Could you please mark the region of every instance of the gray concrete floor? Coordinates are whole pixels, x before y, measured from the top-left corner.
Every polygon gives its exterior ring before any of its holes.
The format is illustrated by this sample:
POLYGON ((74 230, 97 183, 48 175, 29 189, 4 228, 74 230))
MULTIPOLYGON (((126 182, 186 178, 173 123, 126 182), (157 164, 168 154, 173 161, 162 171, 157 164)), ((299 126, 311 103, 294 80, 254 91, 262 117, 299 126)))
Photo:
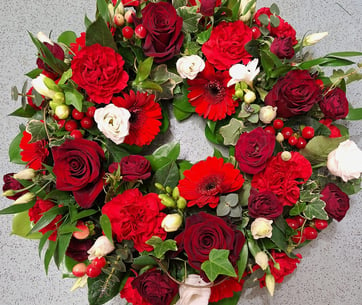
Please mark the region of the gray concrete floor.
MULTIPOLYGON (((283 284, 277 286, 274 297, 269 297, 266 291, 258 288, 245 291, 239 304, 258 305, 284 305, 289 304, 302 305, 355 305, 362 304, 361 276, 362 266, 362 209, 362 194, 352 197, 351 208, 346 217, 341 223, 334 223, 313 242, 302 250, 303 259, 296 272, 291 276, 287 277, 283 284)), ((0 48, 1 54, 0 65, 0 117, 0 125, 2 144, 0 148, 0 174, 16 171, 20 168, 9 163, 7 155, 8 145, 17 133, 17 126, 22 121, 6 115, 16 108, 10 97, 10 89, 12 85, 21 86, 26 77, 22 75, 34 68, 36 51, 32 45, 26 31, 35 32, 53 30, 53 38, 65 30, 73 30, 78 33, 83 30, 83 20, 85 12, 93 18, 95 1, 85 0, 55 2, 42 0, 32 1, 17 0, 9 1, 2 0, 0 11, 0 48)), ((37 242, 21 239, 15 236, 9 236, 11 225, 11 217, 2 216, 0 222, 0 247, 2 251, 0 273, 0 305, 72 305, 87 304, 87 293, 85 289, 69 293, 73 280, 61 280, 61 274, 52 266, 47 277, 37 253, 37 242)), ((332 51, 355 50, 362 51, 362 0, 323 0, 315 1, 311 0, 297 1, 279 0, 278 4, 281 10, 281 16, 292 24, 300 37, 305 33, 329 31, 330 35, 313 50, 316 55, 322 55, 332 51)), ((172 133, 182 146, 182 157, 195 161, 204 158, 212 153, 212 147, 204 140, 202 120, 195 117, 190 121, 180 124, 172 121, 172 133)), ((350 86, 348 94, 349 100, 356 106, 362 107, 362 87, 361 83, 350 86)), ((361 123, 355 122, 350 124, 352 139, 362 147, 361 123)), ((274 1, 259 1, 258 7, 269 5, 274 1)), ((1 198, 0 208, 6 207, 10 202, 1 198)), ((117 298, 108 304, 125 304, 117 298)))

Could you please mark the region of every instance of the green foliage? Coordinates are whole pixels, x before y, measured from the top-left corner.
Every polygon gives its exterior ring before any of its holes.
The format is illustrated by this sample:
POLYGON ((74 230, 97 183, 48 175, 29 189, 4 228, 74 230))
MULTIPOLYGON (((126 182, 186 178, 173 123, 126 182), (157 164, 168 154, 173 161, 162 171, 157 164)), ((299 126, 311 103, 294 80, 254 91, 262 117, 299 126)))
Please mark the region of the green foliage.
MULTIPOLYGON (((156 171, 154 175, 152 180, 153 184, 157 182, 163 185, 168 186, 172 188, 176 187, 178 185, 179 177, 179 171, 175 161, 172 161, 157 170, 156 171)), ((158 193, 159 191, 154 187, 152 187, 152 190, 158 193)))
POLYGON ((32 201, 24 204, 18 204, 12 205, 1 210, 0 211, 0 215, 10 214, 14 214, 23 212, 28 210, 34 206, 35 202, 35 200, 32 201))
POLYGON ((73 87, 69 85, 62 85, 61 87, 64 91, 65 98, 65 102, 67 105, 71 105, 75 107, 77 110, 81 112, 82 110, 83 103, 84 97, 78 90, 73 87))
POLYGON ((180 144, 177 142, 170 142, 172 143, 165 144, 160 147, 154 151, 152 155, 146 156, 146 157, 150 162, 152 167, 155 171, 172 162, 177 160, 178 157, 180 153, 180 144))
POLYGON ((243 122, 237 119, 233 118, 232 118, 228 124, 221 127, 219 131, 224 140, 224 145, 231 145, 235 146, 245 126, 244 126, 243 122))
POLYGON ((315 218, 318 219, 329 220, 328 215, 325 210, 326 203, 322 200, 318 198, 316 198, 314 199, 306 205, 306 207, 303 213, 304 213, 304 215, 307 219, 311 220, 315 218))
POLYGON ((111 223, 109 218, 106 214, 102 214, 100 218, 100 223, 102 230, 109 241, 113 244, 112 229, 111 223))
POLYGON ((182 7, 181 7, 176 10, 178 15, 183 18, 183 25, 182 30, 186 33, 196 33, 198 30, 198 25, 199 21, 202 17, 201 13, 196 13, 197 7, 195 6, 187 7, 189 6, 184 6, 182 7))
POLYGON ((8 151, 10 162, 17 164, 25 164, 25 162, 21 160, 21 158, 20 151, 21 151, 20 147, 20 143, 23 136, 23 132, 25 129, 26 128, 22 125, 20 125, 20 131, 17 136, 13 139, 9 146, 9 150, 8 151))
POLYGON ((109 30, 107 25, 103 18, 99 17, 96 21, 89 25, 86 32, 86 45, 89 46, 97 43, 105 47, 109 47, 113 49, 117 52, 118 50, 116 44, 110 31, 109 30))
POLYGON ((176 241, 172 239, 168 239, 164 241, 159 237, 157 236, 153 236, 148 240, 147 239, 146 243, 154 248, 154 253, 155 257, 159 259, 163 258, 167 251, 177 251, 177 245, 176 241))
POLYGON ((108 7, 108 1, 104 0, 97 0, 97 13, 107 22, 111 21, 110 20, 109 12, 108 7))
POLYGON ((240 253, 240 257, 237 263, 238 271, 238 277, 239 281, 240 281, 247 266, 249 251, 247 242, 246 241, 240 253))
POLYGON ((43 235, 39 232, 37 232, 32 234, 28 234, 32 227, 29 217, 27 209, 26 211, 18 213, 19 214, 14 215, 12 222, 12 229, 11 234, 17 235, 24 238, 33 239, 40 239, 43 235))
POLYGON ((71 43, 75 43, 77 36, 74 31, 66 31, 62 33, 61 33, 57 40, 60 43, 62 43, 68 46, 70 46, 71 43))
POLYGON ((205 273, 210 281, 214 281, 220 275, 225 275, 233 277, 236 277, 237 275, 228 257, 229 257, 230 250, 220 249, 212 249, 209 254, 209 260, 202 263, 201 268, 205 273))

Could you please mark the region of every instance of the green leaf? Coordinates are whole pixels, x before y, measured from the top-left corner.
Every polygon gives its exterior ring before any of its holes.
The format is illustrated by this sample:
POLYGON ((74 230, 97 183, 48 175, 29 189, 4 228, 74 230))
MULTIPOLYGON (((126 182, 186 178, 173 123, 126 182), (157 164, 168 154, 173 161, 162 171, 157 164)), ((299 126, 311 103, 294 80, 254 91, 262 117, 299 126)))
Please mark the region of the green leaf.
POLYGON ((209 254, 209 260, 202 263, 201 268, 205 273, 210 281, 214 281, 219 275, 226 275, 232 277, 236 277, 237 275, 228 257, 229 257, 230 250, 220 249, 212 249, 209 254))
POLYGON ((153 152, 153 154, 145 157, 150 161, 153 170, 157 170, 173 161, 176 161, 179 155, 180 151, 180 144, 177 142, 170 142, 172 143, 165 144, 163 145, 153 152))
POLYGON ((172 80, 177 84, 182 82, 183 80, 178 74, 168 71, 168 68, 166 64, 160 64, 162 65, 157 65, 152 71, 150 75, 150 78, 154 81, 161 84, 166 82, 170 80, 172 80))
POLYGON ((167 251, 176 251, 178 250, 176 241, 171 239, 170 239, 163 241, 160 237, 156 236, 152 236, 149 240, 146 241, 146 244, 151 245, 154 249, 154 253, 156 258, 160 259, 163 258, 167 251))
POLYGON ((177 120, 178 121, 182 121, 188 118, 192 115, 192 113, 183 111, 176 107, 173 107, 173 113, 175 117, 177 120))
POLYGON ((173 103, 173 107, 175 107, 184 112, 189 113, 194 113, 195 111, 195 107, 191 105, 189 101, 188 102, 187 94, 185 95, 179 95, 175 97, 173 103))
POLYGON ((177 9, 177 13, 183 20, 183 24, 182 28, 185 33, 196 33, 198 30, 198 25, 199 21, 202 17, 202 14, 198 13, 196 13, 197 8, 198 7, 194 6, 189 7, 185 6, 177 9))
POLYGON ((10 116, 14 116, 26 118, 30 118, 33 117, 36 112, 36 110, 27 104, 25 105, 25 109, 22 107, 19 108, 10 114, 8 115, 10 116))
POLYGON ((75 43, 76 41, 77 35, 72 31, 66 31, 62 33, 61 33, 57 40, 60 43, 62 43, 68 46, 70 46, 71 43, 75 43))
POLYGON ((69 69, 62 74, 61 78, 58 83, 58 85, 59 85, 65 84, 66 81, 72 77, 72 70, 71 68, 69 69))
POLYGON ((280 15, 280 11, 278 6, 276 5, 278 4, 273 3, 270 7, 270 12, 275 15, 280 15))
POLYGON ((172 2, 172 3, 175 9, 177 9, 181 7, 186 6, 188 2, 187 0, 175 0, 173 1, 172 2))
POLYGON ((57 241, 57 245, 56 250, 54 253, 54 260, 59 270, 60 265, 63 261, 65 256, 65 253, 69 245, 70 241, 72 237, 72 233, 67 233, 69 234, 61 234, 63 235, 58 234, 57 241))
POLYGON ((39 242, 38 248, 38 252, 40 258, 41 257, 41 253, 44 246, 50 236, 50 235, 55 231, 51 230, 47 232, 41 237, 41 238, 39 242))
POLYGON ((31 239, 39 239, 42 237, 42 233, 39 233, 39 232, 28 235, 28 233, 31 229, 32 225, 28 214, 28 211, 25 211, 14 215, 12 222, 12 229, 11 234, 13 234, 24 238, 31 239))
POLYGON ((272 235, 271 239, 276 246, 280 249, 284 251, 289 256, 291 255, 289 254, 288 253, 288 244, 286 240, 286 235, 274 222, 272 226, 273 227, 272 231, 272 235))
POLYGON ((39 120, 32 120, 28 122, 26 129, 27 132, 31 134, 31 139, 29 142, 29 143, 33 143, 43 139, 47 138, 47 136, 45 128, 44 123, 39 120))
POLYGON ((83 99, 84 99, 83 95, 76 89, 72 87, 68 86, 66 87, 64 87, 65 101, 66 104, 69 105, 73 105, 77 110, 81 112, 82 111, 83 99))
POLYGON ((112 35, 107 25, 103 19, 99 17, 96 21, 89 25, 86 32, 86 46, 89 46, 97 43, 105 47, 109 47, 113 49, 117 52, 118 51, 112 35))
POLYGON ((89 27, 92 23, 92 21, 87 17, 89 16, 85 15, 84 20, 84 24, 87 30, 89 27))
POLYGON ((346 118, 344 119, 347 120, 362 120, 362 108, 351 108, 350 106, 349 111, 349 112, 346 118))
POLYGON ((280 19, 273 15, 272 16, 271 14, 270 19, 271 26, 276 28, 277 27, 280 25, 280 19))
POLYGON ((104 20, 107 22, 111 21, 110 20, 110 19, 107 1, 103 0, 97 0, 97 8, 98 12, 103 19, 104 20))
POLYGON ((301 214, 305 209, 306 207, 306 203, 304 202, 300 202, 296 204, 295 204, 291 210, 289 211, 289 215, 292 216, 294 216, 301 215, 301 214))
POLYGON ((136 83, 138 83, 143 81, 147 79, 150 74, 153 63, 153 57, 148 57, 148 58, 139 64, 137 74, 135 80, 136 83))
POLYGON ((112 226, 109 218, 106 214, 102 214, 102 215, 100 218, 100 223, 102 230, 109 241, 113 244, 112 230, 112 226))
POLYGON ((327 220, 329 219, 327 212, 325 210, 326 203, 322 200, 321 199, 317 199, 313 201, 309 203, 308 203, 305 209, 304 214, 307 219, 312 220, 313 218, 327 220))
POLYGON ((153 90, 158 92, 162 92, 163 90, 161 86, 157 83, 152 81, 146 80, 142 82, 139 85, 140 88, 146 90, 148 89, 153 90))
POLYGON ((130 154, 127 150, 107 139, 105 143, 107 150, 107 151, 110 155, 110 161, 113 162, 120 162, 123 157, 130 155, 130 154))
POLYGON ((260 18, 258 18, 262 25, 267 26, 269 25, 269 18, 266 14, 262 14, 258 17, 260 18))
POLYGON ((14 214, 26 211, 33 207, 35 203, 35 200, 31 201, 31 202, 23 204, 14 204, 1 210, 0 211, 0 215, 10 214, 14 214))
POLYGON ((346 51, 342 52, 338 52, 330 53, 326 56, 332 56, 343 57, 347 57, 362 56, 362 52, 350 51, 346 51))
POLYGON ((43 213, 43 215, 33 227, 29 232, 29 234, 36 232, 37 232, 45 227, 53 221, 56 217, 64 212, 64 208, 61 208, 57 206, 54 206, 54 207, 47 211, 43 213))
POLYGON ((44 257, 44 265, 46 273, 47 274, 48 274, 48 270, 50 262, 55 252, 57 243, 53 241, 49 240, 49 245, 44 257))
POLYGON ((157 265, 157 261, 156 263, 155 259, 148 255, 141 255, 143 256, 136 257, 133 261, 133 265, 143 266, 152 265, 157 265))
POLYGON ((173 161, 158 169, 155 173, 155 174, 153 178, 153 184, 157 182, 160 183, 165 186, 169 186, 172 188, 176 187, 178 183, 179 179, 179 173, 178 168, 175 161, 173 161))
POLYGON ((34 69, 31 71, 25 74, 27 76, 32 79, 37 78, 35 77, 39 76, 42 72, 44 70, 37 68, 35 69, 34 69))
POLYGON ((21 152, 20 145, 21 140, 23 136, 24 126, 20 126, 20 131, 18 135, 13 139, 9 146, 9 150, 8 151, 10 162, 17 164, 26 164, 24 163, 26 162, 22 161, 20 153, 21 152))
POLYGON ((191 162, 186 160, 181 160, 183 161, 180 161, 178 165, 179 165, 180 180, 181 179, 185 178, 183 174, 185 170, 189 170, 192 166, 192 163, 191 162))
POLYGON ((211 35, 212 27, 211 27, 205 31, 202 32, 197 35, 197 43, 201 44, 201 45, 208 41, 211 35))
POLYGON ((72 222, 80 219, 88 217, 97 213, 98 211, 91 209, 86 209, 88 210, 84 210, 80 212, 73 216, 71 220, 72 222))
POLYGON ((237 263, 238 271, 238 277, 239 281, 240 281, 246 268, 248 260, 248 257, 249 251, 247 243, 245 242, 243 247, 240 253, 240 257, 237 263))
POLYGON ((230 123, 226 125, 221 127, 219 131, 219 132, 224 139, 224 145, 236 145, 237 142, 245 126, 244 126, 243 122, 237 119, 233 118, 231 118, 230 123))

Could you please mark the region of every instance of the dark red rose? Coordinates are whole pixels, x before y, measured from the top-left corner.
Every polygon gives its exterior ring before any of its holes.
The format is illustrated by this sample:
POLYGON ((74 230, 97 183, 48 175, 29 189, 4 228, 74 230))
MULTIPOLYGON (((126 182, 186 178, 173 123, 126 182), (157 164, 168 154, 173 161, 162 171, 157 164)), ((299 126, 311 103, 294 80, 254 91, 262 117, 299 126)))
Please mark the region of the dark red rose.
POLYGON ((238 162, 240 170, 246 173, 251 174, 255 174, 261 172, 265 168, 267 161, 272 155, 274 150, 275 144, 275 136, 265 131, 262 127, 259 127, 248 133, 246 132, 241 135, 235 147, 235 157, 238 162))
MULTIPOLYGON (((184 36, 182 31, 183 19, 177 15, 176 11, 172 4, 165 2, 159 2, 155 3, 148 3, 142 11, 142 24, 145 28, 147 32, 143 45, 143 49, 146 56, 153 57, 156 63, 161 63, 170 59, 179 53, 183 42, 184 36)), ((135 23, 140 23, 137 19, 135 23)))
POLYGON ((219 70, 224 70, 229 69, 232 65, 242 61, 245 65, 249 62, 252 56, 246 51, 245 46, 252 38, 253 34, 251 29, 241 21, 234 22, 222 22, 212 29, 211 35, 208 41, 202 45, 202 51, 205 55, 208 61, 214 65, 219 70))
POLYGON ((103 179, 104 172, 102 168, 102 162, 105 158, 104 153, 100 146, 96 142, 80 138, 82 139, 67 140, 61 145, 52 149, 54 164, 53 172, 56 176, 56 189, 63 191, 72 191, 76 201, 82 208, 90 208, 98 195, 99 195, 103 188, 103 179))
POLYGON ((314 79, 312 78, 307 70, 292 70, 283 77, 279 79, 272 89, 267 95, 265 99, 265 105, 277 106, 277 113, 279 117, 288 118, 294 116, 303 114, 307 112, 312 108, 314 104, 319 103, 322 99, 322 93, 320 88, 314 79))
POLYGON ((135 289, 132 287, 132 283, 134 279, 134 277, 128 277, 126 282, 120 293, 120 297, 127 300, 127 302, 131 304, 144 305, 151 305, 141 297, 137 289, 135 289))
MULTIPOLYGON (((62 48, 57 44, 55 43, 51 44, 47 42, 42 43, 47 47, 54 56, 56 58, 62 61, 64 60, 64 52, 62 48)), ((36 63, 37 63, 38 68, 44 70, 43 74, 44 74, 50 78, 55 79, 58 77, 58 73, 57 73, 51 68, 47 65, 44 62, 41 58, 38 58, 36 63)))
POLYGON ((278 58, 282 59, 287 58, 285 59, 290 59, 294 56, 295 52, 293 46, 293 42, 291 37, 286 37, 282 38, 275 38, 272 43, 270 47, 270 51, 275 54, 278 58))
POLYGON ((245 238, 241 231, 232 228, 221 218, 206 213, 202 211, 187 218, 185 228, 185 230, 175 238, 176 241, 180 250, 185 250, 190 266, 197 270, 201 270, 201 264, 205 261, 209 259, 209 254, 212 249, 223 249, 230 250, 229 259, 232 264, 235 265, 239 257, 240 252, 245 242, 245 238))
POLYGON ((200 13, 205 16, 213 16, 217 1, 215 0, 201 0, 200 13))
POLYGON ((331 133, 329 136, 331 138, 341 137, 342 136, 340 131, 338 127, 332 124, 333 120, 329 119, 323 119, 319 121, 322 124, 326 126, 330 129, 331 133))
POLYGON ((96 103, 109 103, 114 93, 118 93, 127 86, 127 82, 129 78, 127 73, 123 70, 124 61, 121 55, 115 52, 112 48, 104 47, 99 44, 95 44, 90 46, 86 46, 81 49, 72 60, 71 67, 73 72, 72 79, 79 87, 83 88, 92 100, 96 103))
POLYGON ((154 269, 145 272, 139 276, 134 279, 132 283, 132 287, 137 290, 141 297, 152 305, 169 305, 172 301, 175 296, 178 292, 178 285, 173 281, 165 274, 158 270, 154 269))
POLYGON ((349 110, 348 100, 347 100, 345 92, 341 89, 337 87, 331 90, 328 90, 327 94, 325 95, 323 100, 320 101, 319 105, 325 117, 334 120, 341 119, 345 118, 348 114, 349 110))
POLYGON ((283 205, 272 191, 268 190, 258 192, 257 190, 251 189, 250 195, 248 201, 248 206, 249 216, 255 218, 262 217, 268 219, 274 219, 278 217, 282 214, 283 210, 283 205))
POLYGON ((66 251, 66 255, 75 260, 79 262, 82 262, 88 259, 88 255, 87 251, 92 247, 93 243, 94 242, 90 239, 79 240, 79 239, 72 238, 66 251))
MULTIPOLYGON (((19 190, 24 188, 17 180, 13 178, 14 173, 9 173, 3 176, 4 185, 3 183, 3 192, 4 192, 8 190, 15 190, 13 191, 19 190)), ((15 200, 28 191, 23 191, 16 194, 12 196, 7 196, 8 199, 15 200)))
POLYGON ((322 197, 321 198, 326 204, 325 210, 329 216, 339 221, 343 219, 347 212, 350 206, 349 203, 349 199, 348 195, 343 192, 338 186, 332 183, 328 183, 321 192, 322 197))
POLYGON ((151 173, 151 164, 147 159, 142 156, 138 155, 131 155, 122 158, 120 163, 112 163, 109 168, 109 172, 113 172, 117 170, 119 164, 121 171, 121 175, 124 181, 144 180, 150 177, 151 173))

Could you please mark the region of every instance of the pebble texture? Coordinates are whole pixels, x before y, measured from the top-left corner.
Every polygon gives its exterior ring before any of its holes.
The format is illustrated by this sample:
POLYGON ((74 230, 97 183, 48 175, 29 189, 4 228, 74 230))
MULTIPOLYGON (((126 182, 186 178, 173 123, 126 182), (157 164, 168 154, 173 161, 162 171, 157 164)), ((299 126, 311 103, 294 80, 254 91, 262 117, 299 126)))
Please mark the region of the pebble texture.
MULTIPOLYGON (((318 239, 302 249, 303 260, 294 274, 286 278, 283 284, 277 286, 274 297, 270 297, 265 289, 247 289, 242 295, 239 305, 300 305, 304 304, 327 305, 361 305, 362 293, 361 287, 362 255, 362 216, 362 194, 352 197, 351 208, 346 217, 341 223, 334 222, 318 239)), ((17 127, 21 120, 8 116, 17 106, 10 98, 10 89, 13 84, 20 87, 26 78, 23 74, 34 68, 36 51, 29 38, 27 31, 34 33, 41 31, 47 33, 51 30, 54 38, 67 29, 79 33, 84 29, 83 22, 85 13, 93 19, 95 1, 86 0, 68 1, 49 1, 41 0, 33 1, 16 0, 3 1, 0 10, 0 72, 0 95, 1 99, 0 124, 2 143, 0 147, 0 173, 16 172, 19 168, 9 163, 7 153, 9 144, 18 131, 17 127)), ((37 253, 37 242, 8 235, 11 231, 11 216, 2 216, 0 222, 0 247, 2 251, 0 274, 0 305, 87 305, 87 289, 69 292, 74 280, 62 280, 61 274, 52 264, 47 277, 37 253)), ((313 50, 316 56, 325 54, 332 51, 357 50, 362 51, 362 2, 358 0, 337 1, 333 0, 311 0, 297 1, 279 0, 278 4, 281 10, 281 16, 295 27, 299 38, 306 33, 329 31, 330 35, 313 50)), ((204 139, 203 132, 204 124, 200 118, 194 117, 181 125, 172 119, 171 132, 164 137, 168 140, 175 139, 181 143, 181 157, 195 162, 213 153, 213 147, 204 139)), ((348 96, 351 103, 362 108, 362 87, 360 82, 349 86, 348 96)), ((362 123, 349 123, 352 138, 362 148, 362 123)), ((271 5, 273 1, 265 0, 258 3, 259 7, 271 5)), ((6 207, 11 201, 1 198, 0 208, 6 207)), ((108 305, 125 304, 120 299, 116 298, 108 305)))

